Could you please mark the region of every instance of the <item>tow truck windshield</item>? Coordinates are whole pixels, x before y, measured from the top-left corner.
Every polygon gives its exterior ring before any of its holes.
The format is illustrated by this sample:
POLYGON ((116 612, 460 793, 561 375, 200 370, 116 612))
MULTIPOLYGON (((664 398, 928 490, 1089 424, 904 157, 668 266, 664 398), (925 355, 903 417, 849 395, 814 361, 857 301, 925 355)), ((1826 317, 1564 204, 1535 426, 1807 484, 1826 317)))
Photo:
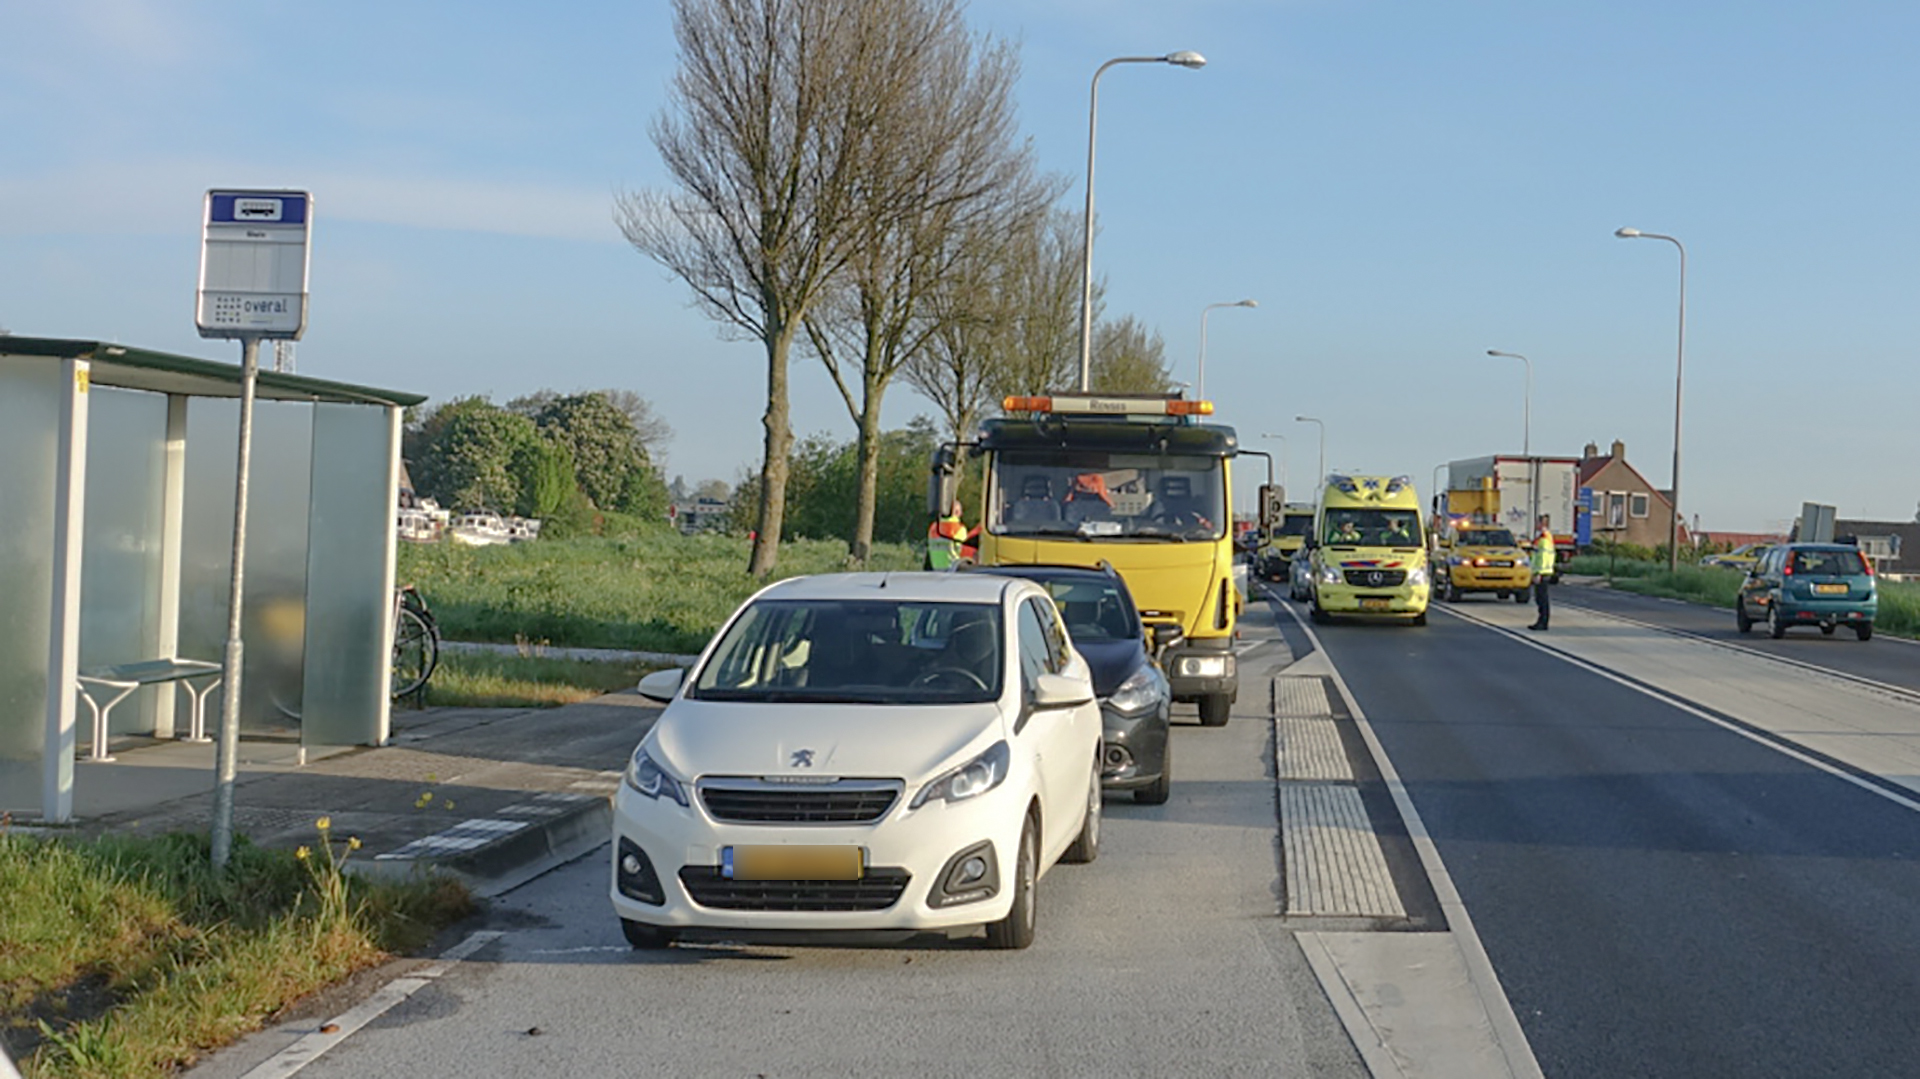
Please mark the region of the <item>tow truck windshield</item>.
POLYGON ((1229 517, 1225 509, 1225 476, 1221 460, 1213 457, 1076 451, 1033 453, 1005 451, 995 455, 989 495, 989 532, 1004 536, 1068 536, 1091 540, 1136 538, 1181 541, 1221 539, 1229 517))

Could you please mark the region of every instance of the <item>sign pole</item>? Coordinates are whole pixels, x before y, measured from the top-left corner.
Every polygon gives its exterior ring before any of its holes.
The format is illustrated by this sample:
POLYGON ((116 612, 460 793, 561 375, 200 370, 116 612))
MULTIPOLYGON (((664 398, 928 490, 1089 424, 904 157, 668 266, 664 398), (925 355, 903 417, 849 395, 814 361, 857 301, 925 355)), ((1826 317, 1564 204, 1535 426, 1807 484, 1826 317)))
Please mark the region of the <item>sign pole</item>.
POLYGON ((211 835, 211 862, 216 869, 224 868, 232 851, 234 792, 241 701, 243 596, 252 424, 258 368, 259 337, 250 335, 242 338, 242 387, 239 423, 228 628, 224 656, 222 714, 216 753, 216 778, 211 835))

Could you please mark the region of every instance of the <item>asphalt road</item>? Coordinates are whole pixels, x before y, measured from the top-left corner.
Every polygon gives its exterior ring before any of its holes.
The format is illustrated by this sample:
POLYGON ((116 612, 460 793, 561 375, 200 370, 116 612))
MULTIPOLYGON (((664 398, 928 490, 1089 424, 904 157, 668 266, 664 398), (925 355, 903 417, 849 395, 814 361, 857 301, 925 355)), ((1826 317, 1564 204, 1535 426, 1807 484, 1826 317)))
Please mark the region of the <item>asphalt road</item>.
MULTIPOLYGON (((608 903, 605 847, 496 900, 482 928, 500 936, 303 1068, 302 1079, 342 1076, 616 1075, 739 1076, 1225 1075, 1362 1077, 1366 1071, 1277 907, 1276 828, 1266 687, 1261 679, 1229 727, 1203 730, 1188 719, 1175 731, 1176 777, 1171 801, 1157 808, 1109 797, 1100 858, 1090 866, 1057 865, 1040 883, 1038 941, 1026 952, 988 952, 974 936, 851 937, 835 942, 707 941, 644 954, 625 945, 608 903)), ((195 1075, 237 1074, 257 1062, 231 1053, 195 1075)))
MULTIPOLYGON (((1920 1035, 1914 1021, 1920 974, 1920 813, 1858 783, 1630 685, 1531 646, 1527 637, 1451 616, 1442 606, 1425 629, 1343 624, 1316 629, 1399 772, 1468 909, 1540 1065, 1549 1076, 1883 1076, 1920 1072, 1920 1035)), ((1565 607, 1578 602, 1689 632, 1699 613, 1670 604, 1614 602, 1559 592, 1553 646, 1587 637, 1662 637, 1666 631, 1609 620, 1579 626, 1565 607)), ((1891 663, 1913 656, 1907 645, 1829 641, 1814 634, 1761 646, 1788 646, 1800 662, 1891 663)), ((1772 663, 1728 650, 1704 649, 1696 665, 1772 663)), ((1697 672, 1704 685, 1751 678, 1750 665, 1697 672)), ((1532 615, 1518 608, 1497 617, 1511 625, 1532 615)), ((1708 612, 1735 639, 1730 613, 1708 612)), ((1482 617, 1497 613, 1492 604, 1461 608, 1482 617)))

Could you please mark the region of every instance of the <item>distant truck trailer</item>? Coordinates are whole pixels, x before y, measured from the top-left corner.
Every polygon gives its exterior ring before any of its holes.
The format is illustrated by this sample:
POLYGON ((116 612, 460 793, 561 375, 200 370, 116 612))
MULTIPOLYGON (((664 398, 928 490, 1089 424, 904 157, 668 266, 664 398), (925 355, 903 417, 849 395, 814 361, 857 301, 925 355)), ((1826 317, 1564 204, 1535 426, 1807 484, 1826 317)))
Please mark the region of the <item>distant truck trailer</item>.
POLYGON ((1497 455, 1452 461, 1448 467, 1448 482, 1440 510, 1449 523, 1494 526, 1508 529, 1517 539, 1530 543, 1538 536, 1537 517, 1546 514, 1558 554, 1564 559, 1576 553, 1578 529, 1578 458, 1511 455, 1497 455))

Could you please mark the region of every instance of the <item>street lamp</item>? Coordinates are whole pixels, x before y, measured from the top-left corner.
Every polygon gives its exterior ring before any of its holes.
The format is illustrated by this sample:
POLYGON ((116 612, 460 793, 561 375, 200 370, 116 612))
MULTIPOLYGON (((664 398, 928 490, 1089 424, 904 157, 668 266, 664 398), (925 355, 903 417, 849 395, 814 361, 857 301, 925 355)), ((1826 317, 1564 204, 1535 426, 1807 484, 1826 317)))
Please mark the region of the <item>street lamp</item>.
POLYGON ((1324 466, 1325 428, 1323 421, 1317 418, 1302 416, 1296 416, 1296 422, 1317 424, 1319 431, 1319 462, 1317 483, 1325 483, 1325 470, 1324 466))
POLYGON ((1090 391, 1092 258, 1094 227, 1094 171, 1099 79, 1109 67, 1122 63, 1166 63, 1197 70, 1205 65, 1206 59, 1197 52, 1183 50, 1156 57, 1120 57, 1109 60, 1098 68, 1092 80, 1089 120, 1089 139, 1085 194, 1079 390, 1084 393, 1090 391))
POLYGON ((1196 386, 1196 398, 1205 399, 1204 386, 1204 372, 1207 342, 1207 317, 1212 309, 1228 307, 1257 308, 1257 302, 1251 298, 1235 302, 1207 304, 1203 309, 1196 386))
POLYGON ((1262 433, 1259 437, 1264 440, 1277 440, 1282 443, 1281 460, 1281 482, 1284 487, 1288 482, 1288 443, 1285 435, 1272 433, 1262 433))
POLYGON ((1530 409, 1531 387, 1531 361, 1524 355, 1489 349, 1486 355, 1520 359, 1525 366, 1525 396, 1523 418, 1523 455, 1530 457, 1530 409))
POLYGON ((1613 234, 1619 238, 1644 238, 1664 240, 1675 245, 1679 253, 1679 302, 1673 455, 1670 510, 1669 572, 1677 572, 1678 533, 1680 518, 1679 502, 1681 473, 1682 400, 1686 314, 1686 249, 1679 239, 1668 235, 1648 233, 1629 227, 1622 227, 1613 234))

